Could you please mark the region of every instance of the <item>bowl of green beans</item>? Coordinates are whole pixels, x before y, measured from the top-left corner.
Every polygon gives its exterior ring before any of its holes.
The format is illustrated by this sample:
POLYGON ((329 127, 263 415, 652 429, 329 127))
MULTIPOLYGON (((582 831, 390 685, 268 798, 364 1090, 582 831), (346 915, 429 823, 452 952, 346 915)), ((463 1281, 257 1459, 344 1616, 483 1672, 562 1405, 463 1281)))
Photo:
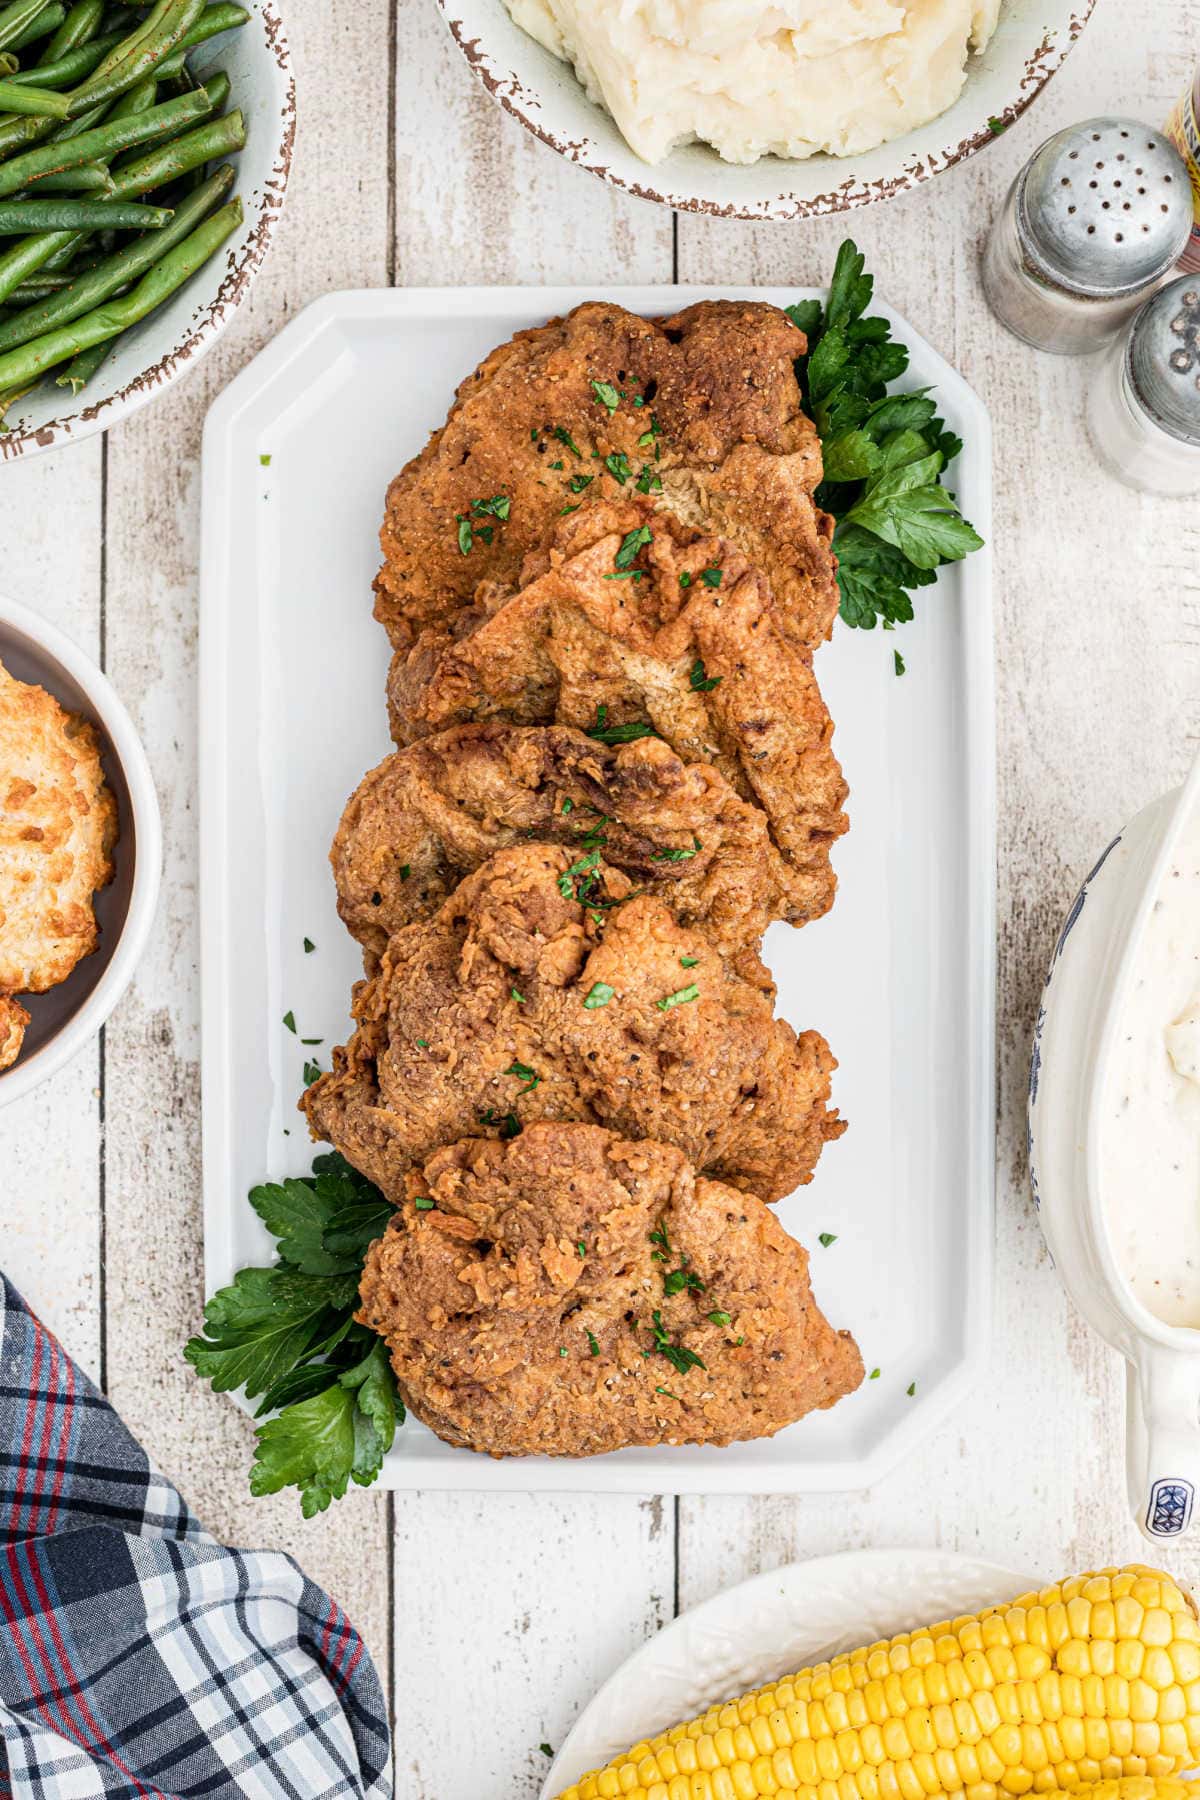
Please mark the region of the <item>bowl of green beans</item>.
POLYGON ((195 363, 228 323, 266 254, 282 206, 291 158, 296 103, 286 43, 272 0, 158 0, 151 6, 113 4, 113 0, 0 0, 0 461, 57 446, 106 428, 146 402, 195 363))

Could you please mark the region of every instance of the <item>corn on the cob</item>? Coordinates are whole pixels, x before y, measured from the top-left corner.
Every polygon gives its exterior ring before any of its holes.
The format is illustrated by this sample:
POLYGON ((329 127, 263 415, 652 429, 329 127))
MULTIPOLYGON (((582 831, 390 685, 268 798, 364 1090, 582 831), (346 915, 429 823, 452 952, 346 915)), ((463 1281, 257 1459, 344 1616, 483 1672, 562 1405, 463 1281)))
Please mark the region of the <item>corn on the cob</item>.
POLYGON ((1193 1604, 1167 1575, 1138 1566, 1081 1575, 1004 1605, 849 1652, 738 1699, 639 1745, 566 1791, 559 1800, 850 1800, 925 1800, 925 1796, 964 1795, 966 1800, 993 1800, 1133 1776, 1168 1777, 1200 1760, 1200 1629, 1193 1604))

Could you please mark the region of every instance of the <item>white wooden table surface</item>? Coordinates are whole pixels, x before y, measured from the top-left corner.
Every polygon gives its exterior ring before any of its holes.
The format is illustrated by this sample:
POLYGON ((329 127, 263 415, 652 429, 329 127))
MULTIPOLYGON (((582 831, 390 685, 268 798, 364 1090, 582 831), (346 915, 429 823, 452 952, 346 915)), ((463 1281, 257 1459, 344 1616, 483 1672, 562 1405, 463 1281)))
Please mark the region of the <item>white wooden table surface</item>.
MULTIPOLYGON (((287 211, 269 264, 227 337, 191 377, 103 439, 0 469, 0 585, 68 630, 106 668, 139 725, 158 783, 165 821, 165 880, 156 929, 134 985, 96 1045, 0 1119, 0 1261, 220 1536, 289 1549, 360 1624, 393 1696, 398 1795, 410 1800, 534 1796, 546 1765, 539 1744, 558 1744, 581 1705, 629 1649, 677 1611, 764 1567, 848 1546, 954 1545, 1050 1573, 1142 1554, 1122 1494, 1122 1383, 1118 1363, 1072 1312, 1051 1269, 1027 1195, 1023 1116, 1027 1044, 1043 968, 1077 878, 1114 828, 1184 771, 1200 728, 1200 505, 1142 498, 1100 472, 1081 430, 1087 363, 1035 356, 996 326, 979 297, 978 256, 985 230, 1016 167, 1051 128, 1108 108, 1161 123, 1200 47, 1200 0, 1103 0, 1064 70, 1024 120, 983 153, 914 193, 839 220, 755 227, 670 214, 615 195, 531 139, 487 99, 450 43, 432 0, 290 1, 285 10, 299 75, 300 140, 287 211), (179 1354, 202 1309, 195 745, 199 451, 203 413, 223 384, 306 302, 329 289, 390 283, 823 282, 847 228, 866 252, 881 294, 913 321, 986 398, 996 433, 996 653, 999 687, 1000 1068, 996 1322, 991 1373, 978 1395, 912 1460, 865 1495, 755 1500, 354 1493, 320 1520, 302 1524, 294 1498, 249 1499, 250 1422, 198 1384, 179 1354)), ((1200 1577, 1200 1547, 1173 1559, 1184 1576, 1200 1577)))

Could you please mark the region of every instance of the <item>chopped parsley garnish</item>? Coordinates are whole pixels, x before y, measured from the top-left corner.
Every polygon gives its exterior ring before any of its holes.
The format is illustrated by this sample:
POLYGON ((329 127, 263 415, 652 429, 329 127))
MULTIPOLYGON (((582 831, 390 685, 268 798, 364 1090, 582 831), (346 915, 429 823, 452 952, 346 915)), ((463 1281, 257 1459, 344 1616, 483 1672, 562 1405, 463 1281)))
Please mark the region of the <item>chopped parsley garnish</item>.
POLYGON ((870 1371, 868 1379, 873 1380, 880 1378, 881 1371, 878 1366, 870 1371))
POLYGON ((701 581, 710 588, 719 588, 722 582, 723 572, 719 567, 707 567, 701 571, 701 581))
POLYGON ((428 1041, 423 1038, 419 1037, 415 1039, 416 1046, 426 1049, 428 1048, 428 1041))
POLYGON ((651 1253, 651 1260, 662 1261, 669 1257, 672 1253, 664 1219, 660 1218, 656 1229, 649 1233, 649 1241, 660 1247, 651 1253))
POLYGON ((314 1061, 305 1061, 303 1068, 303 1077, 305 1088, 310 1087, 320 1076, 322 1072, 318 1063, 314 1061))
POLYGON ((664 1396, 672 1399, 682 1404, 678 1396, 664 1386, 660 1385, 656 1385, 655 1392, 664 1396))
POLYGON ((624 452, 616 452, 604 457, 604 466, 613 477, 622 485, 628 482, 632 476, 632 469, 624 452))
POLYGON ((612 986, 602 981, 595 981, 583 1001, 584 1008, 592 1010, 604 1007, 613 999, 615 991, 612 986))
POLYGON ((676 863, 693 858, 703 848, 702 843, 698 836, 694 836, 692 848, 671 848, 659 850, 652 853, 652 860, 676 863))
POLYGON ((655 416, 651 415, 650 428, 638 438, 638 448, 647 448, 652 447, 660 433, 660 429, 655 416))
POLYGON ((579 509, 579 503, 564 505, 559 511, 559 516, 564 516, 570 514, 579 509))
POLYGON ((681 966, 685 968, 689 968, 697 966, 699 959, 691 956, 681 955, 679 959, 681 966))
POLYGON ((426 1211, 435 1209, 436 1203, 432 1197, 424 1196, 419 1196, 414 1198, 414 1206, 417 1211, 426 1211))
POLYGON ((599 849, 593 849, 570 866, 557 877, 557 884, 561 897, 583 903, 590 895, 590 891, 594 883, 594 873, 601 861, 599 849))
POLYGON ((691 574, 687 571, 682 571, 679 577, 679 585, 683 588, 689 588, 692 583, 692 579, 691 574))
POLYGON ((569 814, 573 809, 574 804, 570 797, 564 797, 561 810, 563 815, 569 814))
POLYGON ((603 579, 611 581, 616 580, 629 580, 636 582, 642 579, 645 571, 638 569, 630 569, 632 570, 616 571, 604 575, 603 579))
POLYGON ((518 1004, 526 1004, 526 997, 517 989, 513 986, 510 991, 512 999, 518 1004))
POLYGON ((898 650, 893 650, 894 664, 894 671, 897 677, 904 675, 906 671, 906 667, 904 659, 898 650))
POLYGON ((818 1240, 822 1247, 829 1247, 837 1241, 837 1234, 823 1232, 818 1235, 818 1240))
POLYGON ((520 1134, 522 1128, 516 1115, 512 1112, 507 1113, 503 1119, 499 1119, 493 1108, 488 1108, 479 1115, 481 1123, 487 1125, 499 1125, 501 1139, 511 1139, 520 1134))
POLYGON ((542 1742, 539 1747, 542 1753, 548 1757, 553 1757, 554 1751, 548 1743, 542 1742))
POLYGON ((808 338, 807 354, 796 362, 797 376, 823 445, 824 478, 814 497, 837 521, 834 537, 841 618, 848 626, 868 629, 905 622, 913 618, 912 590, 933 582, 940 564, 961 559, 982 544, 942 483, 944 471, 961 450, 961 441, 946 429, 927 390, 887 391, 908 367, 908 347, 893 340, 887 319, 864 316, 873 294, 873 278, 864 272, 864 259, 850 239, 839 248, 827 301, 804 301, 786 310, 808 338))
POLYGON ((303 1045, 308 1047, 321 1045, 325 1041, 321 1037, 307 1037, 300 1040, 303 1045))
POLYGON ((600 1347, 597 1339, 594 1333, 589 1329, 585 1328, 585 1334, 588 1341, 590 1353, 592 1357, 598 1357, 600 1354, 600 1347))
POLYGON ((562 471, 564 467, 564 463, 561 459, 557 459, 549 464, 551 470, 562 471))
POLYGON ((272 459, 271 454, 264 453, 259 456, 260 465, 264 467, 270 467, 272 459))
POLYGON ((411 873, 411 865, 405 864, 400 866, 399 873, 399 877, 402 882, 406 882, 409 878, 411 873))
POLYGON ((460 552, 465 556, 470 554, 474 543, 474 532, 470 520, 466 515, 459 514, 455 517, 457 521, 457 541, 460 552))
POLYGON ((586 735, 596 740, 610 745, 636 741, 646 737, 659 735, 652 725, 638 720, 611 726, 607 725, 607 706, 598 703, 596 724, 586 730, 586 735))
POLYGON ((654 1338, 654 1349, 665 1357, 679 1373, 685 1373, 694 1366, 706 1370, 706 1365, 700 1356, 683 1345, 673 1342, 663 1323, 661 1312, 656 1310, 652 1314, 652 1327, 654 1338))
POLYGON ((652 541, 652 532, 648 526, 643 525, 626 534, 614 557, 614 567, 620 571, 630 568, 641 549, 652 541))
POLYGON ((596 822, 588 827, 580 839, 581 847, 586 850, 591 850, 606 842, 605 828, 609 822, 608 815, 599 814, 596 822))
POLYGON ((587 1251, 586 1248, 586 1242, 583 1240, 579 1240, 576 1245, 577 1252, 581 1259, 586 1258, 587 1251))
POLYGON ((653 491, 661 491, 663 486, 661 476, 647 463, 642 469, 635 485, 637 492, 646 495, 653 491))
POLYGON ((620 401, 620 395, 617 389, 610 383, 606 381, 597 381, 593 379, 590 384, 596 399, 607 411, 610 417, 617 411, 620 401))
POLYGON ((560 1357, 564 1358, 569 1354, 565 1346, 564 1347, 560 1347, 559 1352, 560 1357))
POLYGON ((693 664, 689 674, 689 682, 693 691, 706 693, 712 691, 721 684, 723 677, 707 677, 704 664, 702 658, 697 658, 693 664))
POLYGON ((316 947, 313 941, 305 936, 302 941, 304 952, 308 954, 312 953, 316 947))
POLYGON ((592 483, 595 477, 591 475, 577 475, 570 478, 568 484, 569 490, 573 493, 581 493, 586 487, 592 483))
POLYGON ((1004 120, 996 116, 990 116, 987 122, 989 129, 993 135, 1000 135, 1006 130, 1007 126, 1004 120))
POLYGON ((701 1279, 687 1268, 688 1257, 682 1254, 679 1267, 663 1276, 665 1295, 671 1296, 684 1291, 704 1292, 705 1284, 701 1279))
POLYGON ((532 1092, 541 1082, 541 1078, 529 1065, 515 1059, 503 1073, 505 1075, 515 1076, 524 1083, 522 1092, 532 1092))
POLYGON ((582 459, 582 453, 564 427, 556 426, 553 432, 555 439, 563 444, 578 458, 582 459))
POLYGON ((731 1315, 725 1311, 715 1310, 706 1315, 709 1321, 721 1327, 728 1327, 731 1323, 731 1315))
POLYGON ((486 499, 473 499, 470 504, 472 512, 479 515, 490 515, 502 521, 508 521, 511 505, 510 497, 503 495, 496 495, 486 499))
POLYGON ((906 1388, 906 1394, 910 1397, 915 1396, 916 1386, 916 1382, 914 1381, 906 1388))
POLYGON ((698 986, 694 983, 654 1002, 656 1008, 664 1011, 679 1005, 690 1003, 698 999, 700 994, 698 986))
POLYGON ((296 1033, 296 1026, 293 1012, 290 1009, 283 1017, 282 1023, 288 1030, 294 1034, 296 1033))

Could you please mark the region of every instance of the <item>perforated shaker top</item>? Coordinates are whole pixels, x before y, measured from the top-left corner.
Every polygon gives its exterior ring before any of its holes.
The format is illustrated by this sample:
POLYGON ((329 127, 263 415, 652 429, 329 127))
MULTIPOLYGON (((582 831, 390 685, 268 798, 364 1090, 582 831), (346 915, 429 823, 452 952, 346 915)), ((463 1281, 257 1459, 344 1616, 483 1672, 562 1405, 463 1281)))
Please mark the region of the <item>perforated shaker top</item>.
POLYGON ((1182 442, 1200 447, 1200 275, 1192 273, 1167 284, 1142 306, 1133 324, 1126 354, 1131 383, 1138 399, 1163 430, 1182 442))
POLYGON ((1020 177, 1017 206, 1018 229, 1026 258, 1040 274, 1062 288, 1093 298, 1126 295, 1152 283, 1174 265, 1188 238, 1192 221, 1192 198, 1187 169, 1172 143, 1160 133, 1134 120, 1101 116, 1057 132, 1036 151, 1020 177))

